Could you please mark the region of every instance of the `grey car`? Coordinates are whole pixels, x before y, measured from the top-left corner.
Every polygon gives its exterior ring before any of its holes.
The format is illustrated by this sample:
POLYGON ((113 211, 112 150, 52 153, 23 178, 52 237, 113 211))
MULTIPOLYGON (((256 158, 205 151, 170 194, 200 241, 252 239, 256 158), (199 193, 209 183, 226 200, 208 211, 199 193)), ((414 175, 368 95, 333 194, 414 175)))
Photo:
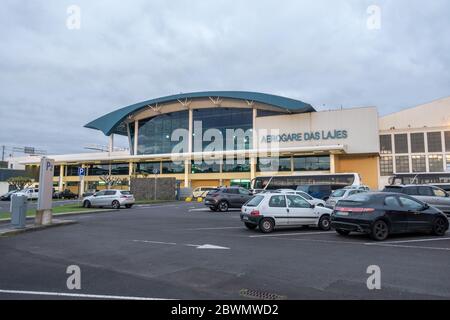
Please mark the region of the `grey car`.
POLYGON ((367 192, 365 189, 355 188, 342 188, 344 189, 339 189, 335 190, 325 202, 325 206, 329 208, 334 208, 339 200, 345 199, 350 196, 356 194, 360 193, 367 192))
POLYGON ((450 197, 449 193, 438 187, 430 185, 390 185, 385 187, 383 191, 388 192, 394 192, 406 194, 414 197, 430 205, 435 207, 450 216, 450 197))
POLYGON ((241 208, 244 203, 245 203, 253 197, 253 194, 248 190, 241 187, 221 187, 223 188, 218 188, 211 191, 206 195, 204 204, 209 207, 211 211, 219 211, 223 212, 228 211, 229 208, 241 208))
POLYGON ((125 206, 127 208, 131 208, 134 203, 135 203, 135 199, 133 195, 128 191, 122 190, 104 190, 97 192, 90 196, 83 198, 83 206, 87 208, 94 207, 111 207, 118 210, 121 206, 125 206))

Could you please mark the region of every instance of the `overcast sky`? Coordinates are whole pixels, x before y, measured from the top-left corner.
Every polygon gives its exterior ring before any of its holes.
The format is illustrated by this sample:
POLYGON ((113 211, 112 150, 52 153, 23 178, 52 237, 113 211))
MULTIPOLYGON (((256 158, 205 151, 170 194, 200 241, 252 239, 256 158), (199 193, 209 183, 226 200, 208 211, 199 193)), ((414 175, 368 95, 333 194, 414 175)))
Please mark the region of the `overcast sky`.
MULTIPOLYGON (((82 127, 88 122, 117 108, 141 101, 174 93, 211 90, 246 90, 278 94, 308 102, 319 110, 342 107, 377 106, 381 115, 450 95, 450 2, 446 0, 420 1, 319 1, 205 0, 79 1, 46 0, 34 1, 2 0, 0 11, 0 145, 15 146, 33 146, 54 153, 83 152, 85 144, 107 144, 107 139, 102 133, 82 127), (80 29, 69 29, 67 7, 77 5, 81 10, 80 29), (367 28, 367 19, 375 16, 366 12, 370 5, 377 5, 381 10, 380 29, 367 28)), ((126 140, 122 139, 119 144, 126 147, 126 140)))

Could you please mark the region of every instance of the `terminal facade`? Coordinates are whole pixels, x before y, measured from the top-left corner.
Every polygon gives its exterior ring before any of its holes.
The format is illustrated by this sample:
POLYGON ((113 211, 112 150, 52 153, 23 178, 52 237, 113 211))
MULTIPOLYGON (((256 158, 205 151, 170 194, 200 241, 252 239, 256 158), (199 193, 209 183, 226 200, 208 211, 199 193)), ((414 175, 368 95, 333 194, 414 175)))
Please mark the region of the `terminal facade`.
MULTIPOLYGON (((55 189, 69 189, 80 194, 87 189, 104 189, 106 185, 102 176, 113 176, 117 178, 118 188, 127 188, 131 176, 174 177, 181 187, 235 185, 250 186, 250 181, 258 176, 277 175, 297 175, 315 173, 359 173, 363 183, 374 189, 382 188, 391 174, 405 172, 437 172, 450 171, 450 97, 438 100, 380 117, 376 107, 362 107, 323 111, 316 111, 314 107, 301 101, 269 94, 237 91, 218 91, 181 94, 153 99, 118 109, 87 124, 87 128, 102 131, 109 139, 109 152, 56 155, 49 155, 56 163, 54 181, 55 189), (129 151, 114 151, 114 135, 127 136, 129 143, 129 151), (85 168, 86 175, 79 178, 79 167, 85 168)), ((31 168, 39 163, 40 157, 10 158, 11 165, 19 169, 24 166, 31 168)))

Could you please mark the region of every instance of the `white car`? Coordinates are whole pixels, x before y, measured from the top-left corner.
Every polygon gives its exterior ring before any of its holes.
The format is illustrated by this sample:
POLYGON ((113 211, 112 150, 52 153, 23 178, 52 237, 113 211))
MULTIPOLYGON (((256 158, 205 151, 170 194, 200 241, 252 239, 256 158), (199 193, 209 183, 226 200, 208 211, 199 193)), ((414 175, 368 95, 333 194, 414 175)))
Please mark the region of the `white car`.
POLYGON ((273 231, 275 227, 279 227, 316 226, 323 230, 330 230, 330 218, 332 210, 324 207, 312 205, 302 197, 294 194, 276 193, 267 193, 265 194, 257 194, 250 200, 243 205, 240 216, 241 220, 248 229, 252 230, 258 227, 261 232, 268 233, 273 231))
POLYGON ((217 188, 213 187, 198 187, 193 190, 193 196, 194 198, 201 197, 205 197, 208 192, 217 188))
POLYGON ((111 207, 118 210, 121 206, 125 206, 127 208, 131 208, 135 202, 134 196, 128 191, 122 190, 103 190, 98 192, 97 192, 90 196, 84 198, 82 204, 83 202, 83 207, 87 208, 94 207, 111 207))
POLYGON ((277 192, 285 193, 290 194, 294 194, 298 195, 302 197, 310 203, 315 205, 318 206, 325 206, 325 201, 321 199, 318 199, 313 197, 307 193, 303 191, 298 190, 286 189, 278 189, 277 192))
POLYGON ((338 189, 333 192, 327 200, 326 202, 326 206, 330 208, 334 208, 335 207, 337 202, 340 200, 344 199, 352 195, 359 193, 367 192, 367 190, 358 188, 344 188, 342 189, 338 189))
POLYGON ((16 195, 23 195, 27 196, 28 200, 37 200, 39 195, 39 189, 37 188, 26 188, 16 193, 16 195))

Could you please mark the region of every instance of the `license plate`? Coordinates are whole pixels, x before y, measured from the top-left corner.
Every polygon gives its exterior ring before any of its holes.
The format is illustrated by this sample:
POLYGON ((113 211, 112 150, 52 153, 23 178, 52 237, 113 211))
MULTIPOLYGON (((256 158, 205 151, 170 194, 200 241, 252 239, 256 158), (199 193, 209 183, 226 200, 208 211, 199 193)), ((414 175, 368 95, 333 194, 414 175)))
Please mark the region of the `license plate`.
POLYGON ((337 210, 336 215, 347 216, 348 216, 349 213, 348 212, 338 211, 337 210))

